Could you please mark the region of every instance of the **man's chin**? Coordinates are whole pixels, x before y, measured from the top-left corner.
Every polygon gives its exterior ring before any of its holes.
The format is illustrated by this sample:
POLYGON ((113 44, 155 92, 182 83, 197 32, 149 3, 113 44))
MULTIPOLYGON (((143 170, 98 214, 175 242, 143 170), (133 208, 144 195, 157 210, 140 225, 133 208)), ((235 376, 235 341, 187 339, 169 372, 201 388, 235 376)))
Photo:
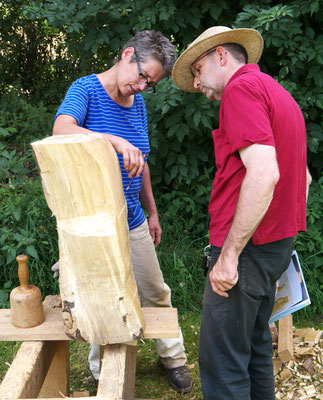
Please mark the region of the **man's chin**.
POLYGON ((208 100, 213 101, 221 101, 221 96, 217 95, 213 90, 206 90, 208 89, 202 91, 202 93, 206 96, 208 100))
POLYGON ((207 97, 207 99, 211 101, 214 101, 219 100, 215 97, 214 93, 210 92, 207 92, 203 94, 207 97))

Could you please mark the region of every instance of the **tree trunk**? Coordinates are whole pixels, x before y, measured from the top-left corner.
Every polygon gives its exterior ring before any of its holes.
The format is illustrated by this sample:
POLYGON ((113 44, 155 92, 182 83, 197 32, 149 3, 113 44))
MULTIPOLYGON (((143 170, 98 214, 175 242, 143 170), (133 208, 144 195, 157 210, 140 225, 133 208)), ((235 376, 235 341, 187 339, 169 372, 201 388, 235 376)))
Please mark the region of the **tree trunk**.
POLYGON ((131 262, 129 235, 127 220, 127 206, 123 191, 120 167, 115 150, 105 137, 99 134, 81 135, 56 135, 31 144, 39 167, 44 191, 49 207, 57 220, 60 257, 60 287, 66 332, 71 337, 102 345, 127 342, 137 338, 141 335, 144 323, 131 262))

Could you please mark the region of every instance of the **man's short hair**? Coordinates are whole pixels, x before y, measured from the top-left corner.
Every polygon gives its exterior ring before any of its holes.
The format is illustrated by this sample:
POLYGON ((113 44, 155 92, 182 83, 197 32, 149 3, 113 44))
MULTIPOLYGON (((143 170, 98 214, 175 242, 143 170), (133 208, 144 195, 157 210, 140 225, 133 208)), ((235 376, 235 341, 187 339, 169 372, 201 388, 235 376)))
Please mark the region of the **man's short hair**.
MULTIPOLYGON (((121 56, 124 50, 129 47, 134 47, 139 61, 144 62, 150 57, 152 57, 159 61, 163 67, 164 72, 165 76, 170 76, 174 65, 176 60, 176 55, 175 46, 160 32, 152 30, 146 30, 139 32, 126 43, 123 48, 117 60, 117 62, 121 60, 121 56)), ((135 56, 132 60, 132 62, 136 62, 135 56)))
POLYGON ((248 62, 248 56, 247 52, 244 47, 239 44, 235 43, 226 43, 222 45, 220 45, 229 51, 233 57, 234 58, 241 63, 245 63, 246 65, 248 62))

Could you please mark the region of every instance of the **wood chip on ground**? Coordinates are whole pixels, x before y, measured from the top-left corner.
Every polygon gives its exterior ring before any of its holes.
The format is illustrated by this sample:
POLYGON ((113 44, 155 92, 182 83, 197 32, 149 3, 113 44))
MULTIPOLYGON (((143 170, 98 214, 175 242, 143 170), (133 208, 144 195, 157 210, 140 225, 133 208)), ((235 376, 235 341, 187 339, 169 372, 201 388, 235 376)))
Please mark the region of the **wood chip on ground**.
POLYGON ((297 400, 313 399, 314 400, 323 400, 322 350, 323 346, 322 331, 312 329, 294 329, 293 337, 298 339, 294 341, 294 359, 284 363, 279 359, 277 347, 277 343, 273 343, 274 350, 273 355, 274 369, 276 385, 276 399, 297 400))

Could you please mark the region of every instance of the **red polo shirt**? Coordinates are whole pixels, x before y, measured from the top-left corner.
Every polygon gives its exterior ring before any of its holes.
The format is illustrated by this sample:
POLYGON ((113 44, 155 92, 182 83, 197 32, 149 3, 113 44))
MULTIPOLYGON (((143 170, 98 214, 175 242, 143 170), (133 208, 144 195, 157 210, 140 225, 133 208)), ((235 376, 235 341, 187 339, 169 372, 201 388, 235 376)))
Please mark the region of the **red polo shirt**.
POLYGON ((213 131, 217 171, 213 185, 209 209, 211 218, 210 227, 210 243, 221 248, 233 221, 240 189, 246 170, 240 158, 238 150, 256 143, 276 147, 280 178, 275 188, 273 199, 267 212, 252 238, 254 244, 259 245, 279 240, 288 237, 296 236, 298 232, 306 230, 306 181, 307 147, 305 122, 301 110, 291 95, 276 81, 268 75, 261 72, 259 66, 255 64, 247 64, 239 69, 231 78, 224 91, 221 101, 219 129, 213 131))

